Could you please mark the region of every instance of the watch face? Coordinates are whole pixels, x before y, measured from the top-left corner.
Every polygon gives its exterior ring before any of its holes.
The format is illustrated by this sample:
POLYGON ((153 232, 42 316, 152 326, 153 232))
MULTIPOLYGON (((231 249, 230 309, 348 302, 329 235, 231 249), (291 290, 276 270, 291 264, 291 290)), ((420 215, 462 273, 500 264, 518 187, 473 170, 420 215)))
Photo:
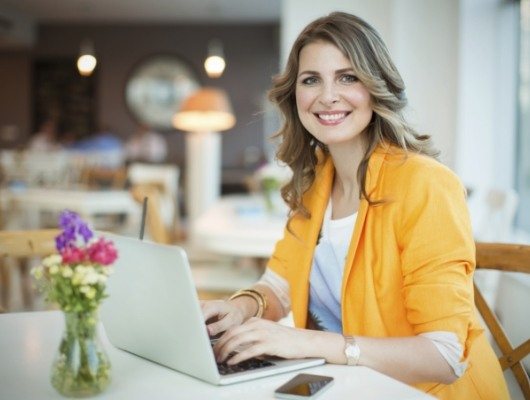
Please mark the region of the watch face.
POLYGON ((347 343, 344 352, 347 358, 347 361, 348 365, 357 365, 360 357, 360 349, 359 347, 353 338, 347 338, 347 343))
POLYGON ((349 357, 356 357, 357 353, 358 353, 357 349, 355 345, 348 344, 345 351, 348 358, 349 357))
POLYGON ((125 91, 125 98, 128 108, 137 120, 155 128, 164 130, 173 129, 172 122, 172 117, 178 110, 182 101, 201 86, 193 70, 182 60, 175 56, 167 55, 153 57, 143 62, 134 69, 126 84, 125 91))

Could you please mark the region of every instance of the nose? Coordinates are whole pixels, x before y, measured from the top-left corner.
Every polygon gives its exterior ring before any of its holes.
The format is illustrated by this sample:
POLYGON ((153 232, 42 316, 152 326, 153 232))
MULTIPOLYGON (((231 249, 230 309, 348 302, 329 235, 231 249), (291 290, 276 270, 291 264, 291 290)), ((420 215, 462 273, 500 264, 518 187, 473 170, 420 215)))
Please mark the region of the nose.
POLYGON ((322 88, 320 95, 320 102, 324 105, 328 106, 339 102, 340 98, 340 93, 338 89, 334 83, 326 83, 321 86, 322 88))

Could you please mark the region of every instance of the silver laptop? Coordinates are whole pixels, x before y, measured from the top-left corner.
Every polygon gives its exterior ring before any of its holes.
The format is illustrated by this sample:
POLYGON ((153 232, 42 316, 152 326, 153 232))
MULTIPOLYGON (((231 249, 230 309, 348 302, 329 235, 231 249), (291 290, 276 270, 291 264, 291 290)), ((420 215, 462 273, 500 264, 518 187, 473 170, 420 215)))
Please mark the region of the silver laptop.
POLYGON ((108 281, 108 292, 110 297, 104 301, 101 310, 101 318, 109 340, 114 346, 173 369, 213 384, 224 385, 323 364, 324 359, 300 359, 294 360, 272 359, 257 360, 237 366, 236 371, 227 369, 226 364, 218 366, 215 360, 210 339, 207 332, 186 254, 183 249, 176 246, 161 245, 121 236, 105 233, 106 237, 114 241, 119 254, 114 270, 108 281))

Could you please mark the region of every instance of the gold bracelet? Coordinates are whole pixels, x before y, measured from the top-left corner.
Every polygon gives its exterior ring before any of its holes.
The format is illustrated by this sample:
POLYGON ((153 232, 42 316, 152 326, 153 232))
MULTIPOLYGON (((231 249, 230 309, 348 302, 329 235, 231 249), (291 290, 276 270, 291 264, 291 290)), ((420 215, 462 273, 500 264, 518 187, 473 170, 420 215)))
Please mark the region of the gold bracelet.
POLYGON ((253 317, 261 318, 263 315, 267 307, 267 300, 265 295, 259 291, 252 289, 242 289, 234 293, 228 300, 232 300, 238 297, 245 296, 251 297, 257 302, 258 308, 256 313, 253 317))

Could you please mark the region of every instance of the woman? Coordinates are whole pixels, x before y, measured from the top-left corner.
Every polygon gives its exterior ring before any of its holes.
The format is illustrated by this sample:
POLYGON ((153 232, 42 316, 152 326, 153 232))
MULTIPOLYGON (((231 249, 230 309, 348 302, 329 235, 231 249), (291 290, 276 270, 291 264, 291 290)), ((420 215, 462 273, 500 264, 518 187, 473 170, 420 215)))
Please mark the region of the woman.
POLYGON ((252 289, 236 292, 229 301, 203 302, 205 320, 218 317, 207 326, 211 335, 224 332, 214 349, 218 360, 235 363, 264 353, 287 358, 322 357, 329 363, 367 366, 433 394, 442 399, 502 399, 509 398, 501 370, 476 318, 473 295, 474 246, 463 187, 453 173, 436 161, 429 137, 417 134, 401 115, 406 103, 403 82, 377 32, 363 20, 345 13, 333 13, 308 25, 294 43, 284 73, 275 78, 270 97, 279 107, 286 121, 278 134, 283 139, 277 157, 293 169, 293 177, 282 193, 291 210, 284 237, 277 245, 263 277, 252 289), (273 322, 286 315, 292 309, 296 329, 273 322), (229 359, 230 354, 241 345, 244 349, 229 359))

